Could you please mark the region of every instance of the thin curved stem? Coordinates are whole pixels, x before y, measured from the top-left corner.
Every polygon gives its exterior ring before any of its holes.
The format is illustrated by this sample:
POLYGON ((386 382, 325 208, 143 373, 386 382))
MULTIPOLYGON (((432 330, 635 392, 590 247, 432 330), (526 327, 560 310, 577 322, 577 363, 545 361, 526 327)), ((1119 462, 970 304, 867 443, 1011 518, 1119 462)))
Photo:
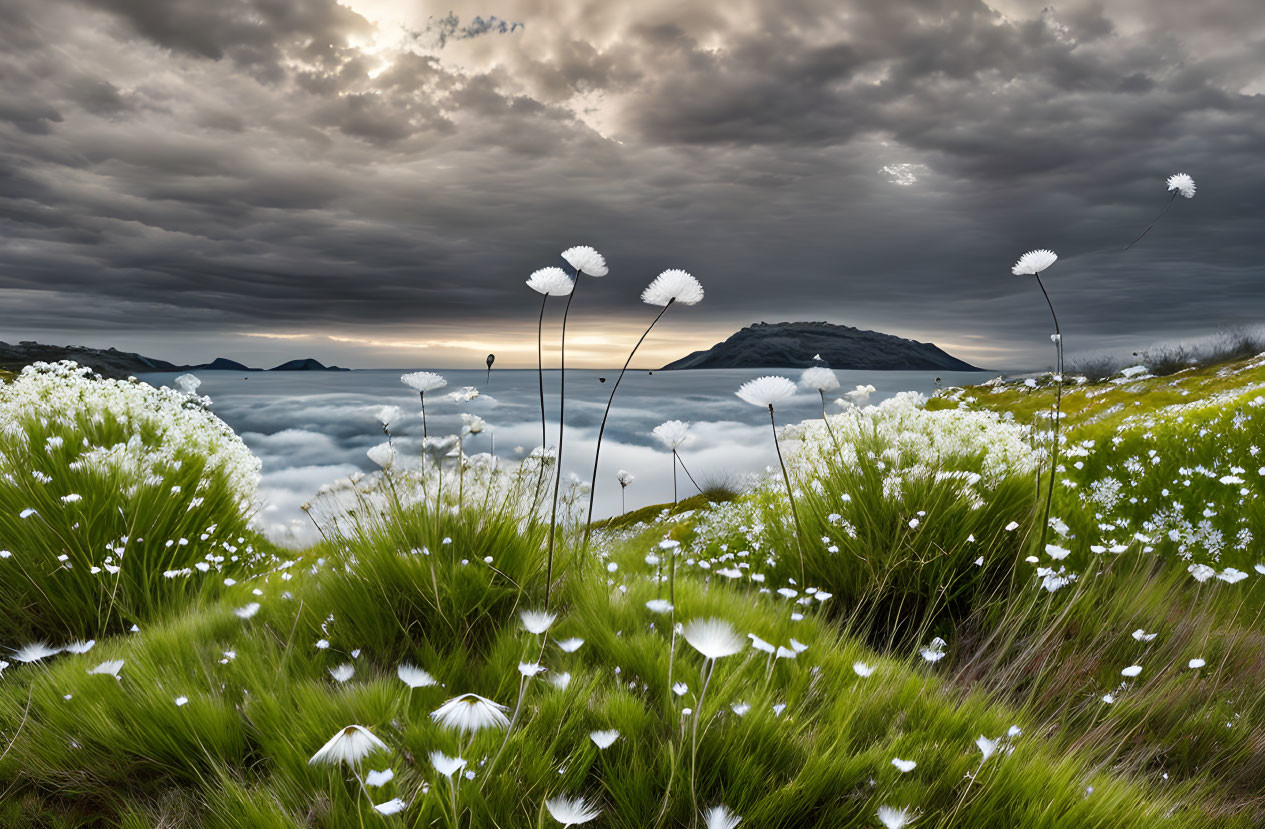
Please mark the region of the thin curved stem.
POLYGON ((701 495, 703 490, 697 483, 684 463, 683 458, 677 454, 677 459, 680 464, 682 471, 684 471, 691 482, 701 495))
POLYGON ((1045 547, 1053 495, 1054 483, 1057 472, 1059 449, 1059 435, 1061 415, 1061 396, 1063 376, 1063 346, 1058 319, 1051 301, 1038 273, 1037 282, 1048 304, 1055 326, 1056 366, 1055 386, 1056 394, 1052 425, 1051 463, 1041 528, 1041 550, 1045 547))
POLYGON ((775 447, 787 490, 793 516, 801 573, 801 587, 803 587, 806 581, 804 557, 802 543, 802 531, 799 520, 791 483, 785 466, 777 436, 773 405, 769 404, 770 420, 775 443, 775 447))
POLYGON ((638 349, 653 328, 676 299, 670 299, 647 328, 632 349, 611 390, 601 423, 597 440, 591 481, 589 502, 584 534, 583 547, 587 548, 590 532, 595 499, 597 477, 602 439, 609 414, 615 395, 630 364, 638 349))
POLYGON ((543 319, 548 298, 547 293, 543 298, 538 323, 538 372, 542 435, 541 446, 543 450, 547 445, 546 421, 543 379, 543 319))
POLYGON ((1122 249, 1122 253, 1128 250, 1135 245, 1148 233, 1171 206, 1178 194, 1178 190, 1174 190, 1168 202, 1160 213, 1144 230, 1140 235, 1122 249))
POLYGON ((424 391, 419 391, 419 396, 423 421, 424 435, 425 440, 428 436, 427 422, 424 401, 424 391))
POLYGON ((555 471, 555 482, 552 503, 547 563, 547 579, 545 599, 545 610, 548 611, 550 604, 557 518, 557 509, 562 473, 563 443, 565 431, 565 344, 566 328, 570 307, 580 280, 581 272, 577 267, 575 279, 564 310, 561 329, 560 366, 560 406, 559 437, 555 471))
POLYGON ((677 482, 677 466, 679 458, 675 448, 672 450, 673 456, 673 491, 674 495, 673 502, 674 506, 678 503, 677 482))
POLYGON ((819 389, 819 393, 821 400, 823 417, 823 421, 834 445, 837 453, 841 456, 841 447, 829 421, 826 410, 826 404, 824 396, 824 390, 819 389))

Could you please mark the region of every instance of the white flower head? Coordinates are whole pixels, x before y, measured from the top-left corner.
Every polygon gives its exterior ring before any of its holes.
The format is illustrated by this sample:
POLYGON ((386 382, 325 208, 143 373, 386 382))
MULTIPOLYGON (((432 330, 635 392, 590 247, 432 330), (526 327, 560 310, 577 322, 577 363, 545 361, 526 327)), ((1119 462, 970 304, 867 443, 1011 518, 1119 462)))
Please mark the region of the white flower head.
POLYGON ((355 767, 368 755, 376 750, 388 750, 387 745, 361 725, 350 725, 342 729, 314 754, 309 761, 309 765, 318 764, 336 765, 343 763, 355 767))
POLYGON ((389 782, 394 779, 394 771, 390 768, 382 770, 370 770, 367 774, 365 780, 365 785, 369 787, 379 787, 389 782))
POLYGON ((805 388, 815 390, 821 393, 832 392, 840 388, 840 384, 832 369, 820 366, 813 366, 804 371, 800 379, 800 385, 805 388))
POLYGON ((259 610, 261 606, 259 602, 251 602, 244 606, 233 611, 235 615, 244 620, 252 618, 259 610))
POLYGON ((603 256, 590 246, 574 246, 563 251, 561 255, 565 261, 578 271, 591 276, 600 277, 607 275, 609 271, 603 256))
POLYGON ((655 427, 651 434, 670 450, 674 450, 680 447, 688 438, 689 423, 678 420, 669 420, 655 427))
POLYGON ((917 765, 915 761, 898 758, 894 758, 891 762, 893 766, 897 768, 902 773, 907 773, 913 770, 917 765))
POLYGON ((388 427, 393 423, 397 422, 404 417, 404 412, 399 406, 391 405, 384 405, 375 408, 374 413, 375 417, 384 427, 388 427))
POLYGON ((486 422, 480 417, 476 415, 462 412, 461 417, 463 423, 462 428, 462 434, 480 434, 486 427, 486 422))
POLYGON ((393 446, 389 442, 385 442, 369 448, 366 453, 370 460, 372 461, 384 470, 390 470, 393 466, 396 460, 396 452, 393 446))
POLYGON ((672 604, 668 600, 660 599, 654 599, 646 602, 645 606, 652 612, 660 614, 665 614, 671 612, 673 608, 672 604))
POLYGON ((899 809, 885 805, 879 807, 877 815, 880 821, 886 829, 902 829, 911 822, 913 815, 909 809, 899 809))
POLYGON ((432 720, 447 728, 452 728, 464 733, 472 734, 487 728, 507 728, 510 724, 504 713, 507 707, 499 704, 473 693, 467 693, 451 699, 430 714, 432 720))
POLYGON ((556 615, 540 611, 533 611, 525 610, 520 612, 520 618, 524 628, 533 634, 540 635, 546 632, 556 619, 556 615))
POLYGON ((447 380, 440 375, 432 372, 419 371, 402 375, 401 382, 413 389, 422 393, 437 390, 447 386, 447 380))
POLYGON ((738 653, 743 649, 745 644, 740 636, 727 621, 717 618, 691 620, 683 626, 682 634, 688 643, 708 659, 716 659, 738 653))
POLYGON ((795 384, 787 378, 779 376, 764 376, 744 383, 736 393, 739 398, 753 405, 767 407, 794 394, 795 390, 795 384))
POLYGON ((743 819, 736 815, 724 805, 722 804, 706 810, 703 814, 706 829, 735 829, 743 819))
POLYGON ((124 660, 107 660, 86 672, 91 675, 98 674, 109 675, 119 680, 119 672, 124 664, 124 660))
POLYGON ((1138 665, 1132 665, 1121 670, 1121 675, 1129 678, 1136 677, 1142 672, 1142 666, 1138 665))
POLYGON ((518 664, 518 672, 524 677, 530 678, 546 671, 546 669, 541 663, 527 663, 523 662, 518 664))
POLYGON ((1192 177, 1185 173, 1180 173, 1170 176, 1167 180, 1167 190, 1172 191, 1176 190, 1185 198, 1190 199, 1194 197, 1196 192, 1196 186, 1192 177))
POLYGON ((982 735, 976 741, 977 746, 983 755, 982 760, 985 761, 991 757, 997 750, 998 741, 989 739, 982 735))
POLYGON ((63 650, 76 654, 82 654, 88 652, 96 644, 95 640, 88 640, 86 641, 78 640, 64 646, 63 650))
POLYGON ((33 663, 57 654, 61 652, 62 648, 53 648, 45 643, 41 642, 34 642, 14 651, 13 658, 22 663, 33 663))
POLYGON ((412 689, 431 686, 436 684, 435 680, 428 672, 409 663, 401 663, 397 668, 397 677, 412 689))
POLYGON ((659 274, 642 293, 641 298, 644 303, 659 306, 665 306, 673 302, 685 305, 695 305, 703 299, 704 292, 698 280, 685 271, 677 269, 668 269, 659 274))
POLYGON ((590 804, 582 798, 570 798, 559 795, 545 802, 546 808, 552 817, 565 827, 586 823, 593 820, 600 815, 601 810, 590 804))
POLYGON ((852 667, 854 671, 858 676, 863 678, 868 677, 873 674, 875 668, 872 666, 860 661, 858 661, 853 663, 852 667))
POLYGON ((598 730, 590 733, 590 738, 595 745, 600 749, 605 749, 612 745, 621 734, 618 730, 610 729, 612 730, 598 730))
POLYGON ((467 761, 461 758, 450 757, 439 751, 432 751, 429 755, 430 761, 435 769, 441 774, 449 778, 460 769, 466 766, 467 761))
POLYGON ((404 810, 408 805, 402 798, 397 797, 382 803, 374 805, 374 810, 381 814, 389 816, 404 810))
POLYGON ((1206 665, 1206 661, 1201 658, 1191 658, 1188 663, 1188 668, 1193 670, 1202 668, 1206 665))
POLYGON ((527 286, 533 290, 545 296, 566 296, 573 290, 574 284, 571 278, 559 267, 548 267, 534 271, 526 282, 527 286))
POLYGON ((198 389, 201 384, 201 380, 193 374, 186 373, 175 378, 174 382, 178 390, 185 395, 192 396, 196 395, 198 389))
POLYGON ((349 663, 344 663, 329 670, 330 675, 339 683, 344 683, 352 678, 355 672, 354 666, 349 663))
POLYGON ((1039 249, 1024 253, 1012 268, 1012 274, 1017 275, 1035 275, 1039 274, 1054 264, 1058 257, 1054 252, 1046 249, 1039 249))
POLYGON ((636 479, 628 470, 620 469, 617 474, 617 479, 620 484, 625 487, 631 484, 636 479))
POLYGON ((562 640, 556 640, 556 643, 561 650, 567 653, 571 653, 576 651, 584 644, 585 640, 581 638, 574 637, 562 640))

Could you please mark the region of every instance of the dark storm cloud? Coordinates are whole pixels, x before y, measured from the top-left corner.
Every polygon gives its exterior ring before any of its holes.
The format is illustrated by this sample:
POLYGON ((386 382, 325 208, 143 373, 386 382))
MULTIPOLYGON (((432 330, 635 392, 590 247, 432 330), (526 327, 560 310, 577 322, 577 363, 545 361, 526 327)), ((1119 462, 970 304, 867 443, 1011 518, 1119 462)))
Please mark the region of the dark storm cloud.
POLYGON ((721 328, 763 319, 825 319, 997 352, 962 353, 980 363, 1044 360, 1045 307, 1031 282, 1009 275, 1009 265, 1026 249, 1049 246, 1062 255, 1049 279, 1073 350, 1130 347, 1249 321, 1265 294, 1258 263, 1260 211, 1265 204, 1265 72, 1258 62, 1265 26, 1252 0, 1075 3, 1050 9, 1021 0, 908 0, 904 2, 644 3, 617 15, 608 2, 517 0, 389 26, 370 16, 376 6, 318 0, 116 0, 84 4, 0 0, 0 289, 0 323, 7 327, 129 331, 395 330, 408 325, 484 332, 525 318, 522 279, 572 243, 593 243, 611 260, 613 277, 588 282, 575 303, 582 314, 636 315, 636 293, 658 269, 683 266, 705 281, 708 299, 687 318, 721 328), (1195 175, 1200 195, 1179 202, 1136 250, 1119 252, 1165 204, 1164 177, 1180 169, 1195 175))

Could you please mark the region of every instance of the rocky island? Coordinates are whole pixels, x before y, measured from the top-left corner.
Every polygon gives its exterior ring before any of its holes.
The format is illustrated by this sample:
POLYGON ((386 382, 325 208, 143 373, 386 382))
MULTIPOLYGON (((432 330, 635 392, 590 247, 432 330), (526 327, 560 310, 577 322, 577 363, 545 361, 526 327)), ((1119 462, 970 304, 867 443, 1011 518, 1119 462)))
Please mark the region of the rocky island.
POLYGON ((815 364, 837 369, 866 370, 917 370, 978 371, 983 370, 950 355, 934 345, 883 333, 823 322, 760 322, 746 327, 709 349, 698 351, 664 366, 662 370, 705 368, 805 368, 815 364))

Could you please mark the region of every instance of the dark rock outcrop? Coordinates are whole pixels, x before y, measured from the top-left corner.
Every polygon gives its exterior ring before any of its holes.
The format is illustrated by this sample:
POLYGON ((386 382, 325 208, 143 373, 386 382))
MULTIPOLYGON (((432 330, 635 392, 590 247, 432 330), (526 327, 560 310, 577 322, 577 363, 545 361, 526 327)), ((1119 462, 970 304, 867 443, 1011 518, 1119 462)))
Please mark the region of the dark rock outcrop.
POLYGON ((288 361, 269 370, 272 371, 347 371, 347 369, 335 366, 326 366, 312 358, 307 358, 303 359, 297 359, 288 361))
MULTIPOLYGON (((11 345, 0 341, 0 369, 17 373, 30 363, 69 360, 90 368, 105 378, 122 379, 144 373, 195 371, 220 371, 251 372, 262 371, 222 357, 217 358, 210 363, 195 365, 179 365, 130 352, 122 352, 115 349, 99 349, 76 345, 58 346, 24 341, 11 345)), ((309 358, 289 361, 273 369, 277 371, 349 371, 336 366, 327 367, 314 359, 309 358)))
POLYGON ((760 322, 744 328, 723 342, 703 351, 698 351, 664 366, 664 370, 703 368, 805 368, 815 365, 824 365, 835 369, 976 371, 981 370, 948 354, 936 346, 887 334, 823 322, 796 322, 770 323, 760 322))

